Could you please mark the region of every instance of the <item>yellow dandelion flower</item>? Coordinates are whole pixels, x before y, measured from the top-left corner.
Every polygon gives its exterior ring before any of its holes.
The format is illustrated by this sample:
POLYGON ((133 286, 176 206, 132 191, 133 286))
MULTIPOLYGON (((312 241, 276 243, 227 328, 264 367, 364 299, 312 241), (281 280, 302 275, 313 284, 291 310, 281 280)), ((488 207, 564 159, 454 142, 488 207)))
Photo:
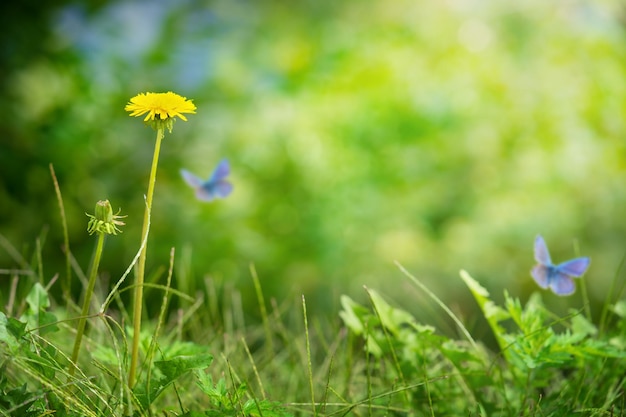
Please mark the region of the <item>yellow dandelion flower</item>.
POLYGON ((188 120, 182 113, 188 113, 195 114, 196 107, 192 101, 173 92, 161 93, 141 93, 130 99, 130 102, 125 106, 125 110, 131 112, 130 116, 137 117, 148 113, 144 119, 145 122, 158 121, 162 121, 178 117, 184 121, 188 120))

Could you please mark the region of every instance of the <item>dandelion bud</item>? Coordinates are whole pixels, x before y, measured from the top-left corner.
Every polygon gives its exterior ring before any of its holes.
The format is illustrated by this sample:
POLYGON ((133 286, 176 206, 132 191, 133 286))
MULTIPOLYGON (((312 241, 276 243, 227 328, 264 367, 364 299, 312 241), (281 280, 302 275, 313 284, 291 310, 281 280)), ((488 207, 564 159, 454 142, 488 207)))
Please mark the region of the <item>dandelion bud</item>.
POLYGON ((95 216, 87 214, 90 219, 88 223, 88 230, 89 234, 97 233, 103 233, 115 235, 122 232, 117 226, 121 226, 126 224, 118 219, 120 219, 127 216, 120 216, 117 214, 113 214, 109 200, 101 200, 96 203, 95 210, 95 216))
POLYGON ((108 223, 112 223, 113 217, 112 208, 108 200, 101 200, 96 203, 95 210, 95 215, 96 219, 108 223))

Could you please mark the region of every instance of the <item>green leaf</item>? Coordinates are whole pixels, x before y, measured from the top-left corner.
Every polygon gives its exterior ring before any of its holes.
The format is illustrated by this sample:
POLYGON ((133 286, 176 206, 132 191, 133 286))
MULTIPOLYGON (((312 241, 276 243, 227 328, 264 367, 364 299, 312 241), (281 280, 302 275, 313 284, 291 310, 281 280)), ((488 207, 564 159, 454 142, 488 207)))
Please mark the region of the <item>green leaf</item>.
POLYGON ((22 319, 26 321, 30 330, 38 330, 39 335, 55 332, 59 330, 55 323, 58 321, 55 315, 46 311, 50 306, 50 302, 48 294, 45 288, 40 283, 35 283, 26 298, 26 302, 29 307, 22 317, 22 319))
POLYGON ((38 351, 30 351, 24 350, 25 355, 28 359, 29 365, 41 375, 50 380, 53 379, 57 371, 61 371, 62 367, 56 359, 58 353, 55 347, 51 345, 44 346, 39 346, 38 351))
POLYGON ((343 308, 344 309, 338 313, 340 317, 348 328, 355 334, 360 335, 364 333, 364 321, 363 317, 369 314, 368 310, 354 301, 349 297, 343 294, 340 298, 340 302, 343 308))
POLYGON ((265 400, 257 401, 253 399, 249 399, 244 405, 243 408, 243 412, 246 417, 289 417, 293 415, 289 413, 278 403, 265 400))
POLYGON ((382 355, 382 349, 378 344, 374 335, 374 329, 380 325, 380 320, 376 317, 366 308, 355 302, 349 297, 345 295, 341 297, 341 303, 344 309, 338 313, 341 318, 349 329, 355 334, 363 337, 366 342, 366 350, 378 358, 382 355))
POLYGON ((172 382, 187 372, 196 369, 205 369, 209 367, 213 360, 213 356, 209 354, 199 354, 201 355, 185 356, 179 356, 171 359, 154 362, 154 366, 160 370, 165 378, 160 382, 165 382, 168 384, 172 382))
POLYGON ((226 388, 225 381, 223 378, 219 380, 218 385, 214 384, 212 376, 210 374, 196 370, 194 373, 197 379, 197 384, 202 391, 206 394, 210 396, 217 394, 221 396, 226 394, 226 388))
POLYGON ((5 391, 4 389, 0 390, 0 411, 4 416, 4 411, 9 409, 12 411, 11 416, 29 417, 40 416, 45 414, 40 392, 29 392, 26 382, 22 386, 5 391))
POLYGON ((44 311, 40 311, 39 316, 39 326, 38 328, 40 336, 47 334, 52 333, 59 331, 59 327, 57 325, 58 319, 54 314, 44 311))
POLYGON ((401 327, 406 324, 412 325, 415 321, 412 315, 405 311, 391 306, 374 290, 368 289, 369 294, 373 305, 382 325, 395 335, 397 335, 401 327))
POLYGON ((225 378, 220 378, 215 384, 211 375, 197 370, 196 369, 195 374, 198 380, 198 385, 203 392, 208 396, 210 401, 213 406, 225 411, 230 410, 235 410, 240 401, 246 393, 246 385, 242 384, 237 387, 234 392, 230 392, 227 388, 225 378))
MULTIPOLYGON (((7 324, 6 328, 16 339, 20 339, 25 336, 27 323, 26 323, 14 318, 10 317, 7 320, 7 324)), ((0 311, 0 315, 5 316, 1 313, 0 311)))
POLYGON ((179 356, 164 360, 154 362, 154 368, 152 372, 148 383, 138 383, 135 387, 134 394, 139 404, 144 410, 172 383, 186 373, 192 370, 205 369, 212 363, 213 356, 209 354, 198 354, 200 355, 179 356))
MULTIPOLYGON (((584 336, 584 337, 596 335, 598 331, 595 325, 588 320, 587 318, 580 314, 578 314, 573 316, 571 321, 572 323, 572 330, 574 334, 578 334, 584 336)), ((570 312, 574 313, 577 311, 572 311, 570 312)))
POLYGON ((460 276, 467 286, 481 309, 495 336, 501 349, 504 349, 507 344, 505 340, 505 329, 500 326, 499 322, 511 318, 510 314, 505 310, 494 303, 489 297, 490 293, 468 274, 465 270, 460 270, 460 276))
POLYGON ((506 310, 510 316, 520 329, 523 329, 524 325, 523 324, 523 318, 522 320, 523 311, 520 300, 512 298, 506 290, 505 292, 505 300, 504 305, 505 303, 506 310))
POLYGON ((9 354, 14 354, 18 352, 21 345, 20 340, 24 334, 26 324, 12 318, 8 318, 0 311, 0 342, 7 344, 9 354))
POLYGON ((35 313, 39 312, 40 310, 44 310, 50 307, 50 303, 47 291, 45 289, 41 284, 35 282, 35 284, 27 296, 26 301, 31 311, 35 313))

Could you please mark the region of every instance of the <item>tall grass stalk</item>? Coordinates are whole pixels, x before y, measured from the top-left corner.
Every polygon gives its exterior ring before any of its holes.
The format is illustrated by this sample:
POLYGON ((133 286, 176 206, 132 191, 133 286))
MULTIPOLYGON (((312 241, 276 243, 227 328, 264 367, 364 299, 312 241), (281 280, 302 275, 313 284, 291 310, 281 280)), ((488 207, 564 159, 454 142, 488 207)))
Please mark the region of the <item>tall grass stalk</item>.
POLYGON ((71 255, 69 244, 69 238, 67 222, 61 191, 52 163, 49 165, 60 212, 62 228, 63 232, 64 250, 66 257, 66 274, 65 279, 61 280, 61 284, 63 295, 66 301, 66 307, 69 306, 71 299, 70 295, 71 283, 71 255))
POLYGON ((445 303, 430 290, 407 270, 398 262, 396 261, 396 266, 400 269, 402 273, 406 276, 440 306, 450 317, 457 325, 461 331, 471 344, 475 350, 478 350, 478 347, 475 341, 467 329, 460 320, 445 303))
MULTIPOLYGON (((393 362, 399 377, 400 381, 403 385, 406 385, 406 380, 399 361, 398 356, 394 347, 394 343, 390 334, 387 328, 383 326, 382 328, 384 336, 387 342, 390 352, 392 356, 393 362)), ((371 291, 365 286, 364 288, 368 296, 373 309, 376 315, 382 323, 386 320, 381 314, 377 306, 373 295, 371 291)), ((404 392, 406 396, 407 402, 409 399, 408 394, 404 392)))
POLYGON ((303 294, 302 299, 303 316, 305 333, 306 348, 307 362, 307 367, 309 378, 309 383, 313 415, 317 417, 317 409, 315 399, 313 376, 310 341, 308 327, 308 320, 307 316, 306 303, 304 295, 303 294))
POLYGON ((261 392, 262 399, 264 400, 267 399, 266 394, 260 375, 259 371, 251 351, 246 341, 245 337, 242 336, 240 339, 251 366, 258 385, 261 392))
POLYGON ((599 321, 599 331, 601 334, 605 332, 608 318, 608 314, 610 309, 613 305, 613 300, 619 300, 622 296, 624 289, 624 284, 622 283, 621 287, 617 291, 617 296, 614 295, 616 284, 619 277, 623 269, 623 267, 626 261, 626 254, 624 254, 614 274, 604 302, 599 321))
MULTIPOLYGON (((170 255, 170 262, 168 272, 167 280, 162 300, 161 307, 156 325, 156 327, 152 336, 150 345, 146 354, 149 363, 151 362, 158 345, 158 338, 163 324, 165 320, 169 298, 171 282, 173 271, 175 255, 175 248, 171 248, 170 255)), ((150 385, 152 368, 148 366, 147 379, 146 377, 147 387, 146 391, 150 393, 150 385)))
POLYGON ((267 311, 263 294, 259 278, 254 265, 250 264, 250 270, 253 281, 262 319, 265 332, 266 344, 268 354, 274 352, 272 337, 272 333, 269 322, 267 311))

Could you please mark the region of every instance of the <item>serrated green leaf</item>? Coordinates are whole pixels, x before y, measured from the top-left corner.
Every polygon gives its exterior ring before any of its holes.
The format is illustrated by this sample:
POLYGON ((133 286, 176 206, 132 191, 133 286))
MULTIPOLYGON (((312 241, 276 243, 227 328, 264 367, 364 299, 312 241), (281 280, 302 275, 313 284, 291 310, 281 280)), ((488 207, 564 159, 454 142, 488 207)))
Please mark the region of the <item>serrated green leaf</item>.
POLYGON ((154 369, 148 383, 138 383, 135 387, 134 394, 142 408, 145 409, 171 384, 177 379, 189 371, 201 369, 206 369, 212 362, 213 356, 209 354, 199 354, 201 355, 179 356, 165 360, 154 362, 154 369))
POLYGON ((412 324, 416 321, 411 314, 401 309, 395 308, 388 304, 376 291, 369 289, 368 291, 373 305, 382 325, 392 333, 397 335, 403 324, 412 324))
POLYGON ((197 369, 205 369, 210 366, 213 360, 213 356, 209 354, 198 354, 200 355, 186 356, 179 356, 169 359, 154 362, 154 366, 160 370, 164 377, 164 382, 167 384, 171 383, 182 375, 189 371, 197 369))
POLYGON ((498 322, 511 318, 508 312, 495 304, 489 297, 489 292, 470 276, 465 270, 460 270, 460 276, 467 286, 481 309, 485 318, 489 324, 501 349, 502 349, 506 346, 505 337, 505 329, 500 326, 498 322))
MULTIPOLYGON (((14 318, 10 317, 5 319, 7 319, 6 327, 9 332, 17 339, 21 339, 26 333, 26 329, 27 323, 26 323, 14 318)), ((1 313, 0 311, 0 315, 4 315, 1 313)))
POLYGON ((519 326, 517 327, 523 328, 523 321, 522 319, 523 311, 520 300, 512 298, 505 290, 505 307, 512 320, 519 326))
POLYGON ((473 279, 467 271, 461 269, 460 274, 462 279, 468 287, 476 299, 476 300, 481 308, 485 300, 488 300, 490 295, 488 291, 483 287, 475 280, 473 279))
POLYGON ((510 314, 504 309, 490 300, 485 302, 483 310, 485 317, 489 321, 493 321, 497 323, 507 320, 511 318, 510 314))
POLYGON ((460 369, 462 369, 467 366, 467 362, 474 362, 482 364, 483 361, 477 350, 461 344, 459 341, 448 340, 442 343, 439 350, 452 362, 460 369))
POLYGON ((40 416, 44 413, 39 392, 34 393, 29 391, 26 382, 22 385, 5 392, 0 392, 0 412, 9 409, 12 411, 11 416, 29 417, 40 416))
POLYGON ((293 415, 289 413, 278 403, 276 402, 271 402, 267 400, 263 400, 259 401, 251 399, 244 404, 243 408, 243 412, 246 417, 289 417, 293 415))

